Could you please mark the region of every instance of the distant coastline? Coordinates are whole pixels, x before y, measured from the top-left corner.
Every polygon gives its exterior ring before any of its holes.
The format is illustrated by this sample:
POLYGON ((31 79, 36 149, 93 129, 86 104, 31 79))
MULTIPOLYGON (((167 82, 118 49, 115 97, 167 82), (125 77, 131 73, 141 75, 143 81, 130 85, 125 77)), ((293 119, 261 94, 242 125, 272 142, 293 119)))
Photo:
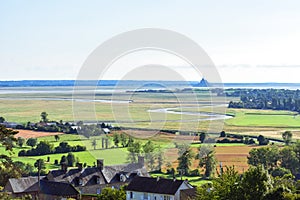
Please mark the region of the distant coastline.
MULTIPOLYGON (((119 85, 126 86, 141 85, 151 87, 157 87, 168 86, 179 87, 196 86, 200 82, 194 81, 152 81, 148 80, 144 81, 138 80, 120 80, 122 81, 114 80, 103 80, 99 81, 95 80, 96 81, 90 80, 85 81, 67 80, 24 80, 20 81, 0 81, 0 87, 48 87, 77 86, 75 85, 82 86, 114 86, 119 85)), ((269 82, 265 83, 224 83, 223 82, 223 87, 228 88, 278 88, 295 89, 300 88, 300 83, 284 83, 269 82)), ((216 87, 220 87, 222 84, 210 84, 216 87)))

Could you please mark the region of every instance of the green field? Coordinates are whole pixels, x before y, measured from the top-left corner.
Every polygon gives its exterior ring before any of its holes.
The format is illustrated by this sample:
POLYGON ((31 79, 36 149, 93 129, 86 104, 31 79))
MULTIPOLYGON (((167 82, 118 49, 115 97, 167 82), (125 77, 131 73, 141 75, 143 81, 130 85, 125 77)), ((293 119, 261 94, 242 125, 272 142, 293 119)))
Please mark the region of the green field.
MULTIPOLYGON (((102 99, 131 100, 134 102, 127 104, 115 104, 99 102, 73 102, 69 100, 62 100, 72 98, 72 94, 68 93, 54 93, 28 94, 24 93, 12 94, 0 94, 0 116, 2 116, 8 121, 23 123, 40 121, 40 113, 44 111, 48 113, 48 119, 57 121, 62 120, 71 122, 81 120, 95 121, 112 123, 113 125, 131 128, 144 128, 172 130, 197 131, 207 131, 210 126, 219 130, 225 130, 226 132, 251 135, 257 135, 261 134, 270 137, 281 138, 281 133, 286 130, 293 130, 293 139, 300 139, 300 117, 293 112, 285 111, 256 110, 236 109, 226 109, 226 105, 211 106, 211 104, 219 103, 222 104, 224 99, 202 90, 195 93, 187 92, 179 93, 175 95, 172 93, 130 93, 124 92, 113 95, 109 93, 96 93, 95 99, 102 99), (224 125, 222 120, 215 120, 211 121, 207 120, 201 121, 206 117, 194 115, 182 115, 174 113, 149 113, 148 110, 171 108, 170 111, 179 112, 188 112, 196 114, 200 112, 211 113, 226 113, 235 117, 225 120, 224 125), (62 98, 54 100, 44 100, 39 98, 62 98), (185 100, 179 104, 179 99, 185 100)), ((101 146, 101 136, 93 137, 89 139, 76 135, 60 135, 60 141, 56 142, 53 136, 38 138, 39 141, 44 140, 49 141, 55 146, 59 145, 59 142, 66 141, 71 145, 82 145, 86 146, 88 151, 74 153, 80 162, 85 162, 89 165, 92 166, 97 158, 104 158, 105 164, 109 165, 127 163, 127 150, 124 148, 112 148, 103 150, 101 146), (91 143, 93 139, 96 139, 98 145, 95 151, 91 143)), ((22 149, 30 148, 31 147, 14 148, 15 153, 11 158, 33 164, 38 158, 42 158, 46 160, 48 156, 21 157, 17 157, 17 153, 22 149)), ((169 138, 154 137, 150 139, 163 148, 172 147, 173 141, 169 138)), ((53 154, 49 156, 51 161, 47 165, 48 169, 58 168, 53 164, 55 159, 60 160, 62 154, 53 154)), ((217 146, 225 146, 234 147, 242 144, 217 144, 217 146)), ((7 153, 0 146, 0 153, 7 153)), ((225 103, 236 99, 227 99, 225 103)), ((114 144, 110 138, 110 147, 114 144)), ((191 147, 198 147, 196 143, 191 147)), ((85 94, 79 94, 84 98, 85 94)), ((147 140, 139 140, 144 143, 147 140)))

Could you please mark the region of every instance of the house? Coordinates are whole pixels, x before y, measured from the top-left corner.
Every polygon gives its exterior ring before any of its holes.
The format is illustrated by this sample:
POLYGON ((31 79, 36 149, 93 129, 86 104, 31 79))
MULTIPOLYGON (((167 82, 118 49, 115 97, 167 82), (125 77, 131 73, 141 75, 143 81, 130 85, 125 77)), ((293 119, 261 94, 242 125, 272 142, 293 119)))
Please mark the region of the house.
POLYGON ((60 182, 54 182, 45 180, 41 180, 40 183, 40 190, 39 199, 48 200, 53 200, 70 199, 68 198, 76 199, 80 199, 80 194, 79 192, 72 184, 60 182))
POLYGON ((59 170, 53 170, 49 172, 46 178, 50 181, 59 182, 66 182, 71 184, 79 190, 81 194, 100 194, 103 188, 108 187, 115 188, 117 189, 131 181, 136 175, 150 177, 144 165, 144 157, 139 157, 138 163, 133 163, 120 165, 104 166, 104 160, 100 159, 97 160, 97 165, 94 167, 83 168, 82 164, 78 164, 77 168, 68 170, 66 166, 62 164, 62 168, 59 170))
POLYGON ((4 186, 4 191, 9 193, 12 197, 21 197, 25 195, 31 195, 32 199, 37 199, 50 200, 54 199, 70 198, 79 199, 80 197, 79 191, 76 190, 75 187, 68 183, 64 183, 47 181, 45 177, 43 176, 40 181, 40 187, 38 181, 38 177, 31 177, 13 178, 9 179, 8 183, 4 186))
MULTIPOLYGON (((6 184, 4 188, 4 191, 9 193, 13 197, 21 197, 25 195, 31 195, 34 200, 37 197, 39 188, 38 185, 38 177, 23 177, 21 178, 10 178, 6 184)), ((43 178, 45 177, 40 177, 43 178)))
POLYGON ((0 123, 0 125, 7 127, 5 128, 11 128, 16 129, 18 127, 23 125, 13 122, 8 122, 4 121, 6 122, 0 123))
POLYGON ((111 131, 107 128, 102 128, 102 129, 104 133, 105 134, 109 134, 110 132, 111 131))
POLYGON ((193 188, 187 181, 172 179, 157 178, 143 177, 137 176, 133 178, 133 179, 129 184, 126 189, 126 200, 141 200, 139 199, 148 200, 180 200, 180 191, 185 189, 189 189, 193 188))

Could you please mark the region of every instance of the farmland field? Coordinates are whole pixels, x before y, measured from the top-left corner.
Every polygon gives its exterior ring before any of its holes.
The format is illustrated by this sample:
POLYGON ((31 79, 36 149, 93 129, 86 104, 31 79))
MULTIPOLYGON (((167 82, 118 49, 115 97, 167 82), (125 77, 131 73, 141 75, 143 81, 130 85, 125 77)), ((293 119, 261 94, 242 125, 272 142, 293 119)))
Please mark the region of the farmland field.
MULTIPOLYGON (((78 101, 73 101, 71 88, 32 88, 26 92, 22 92, 24 88, 14 89, 19 92, 5 93, 0 93, 0 113, 7 121, 25 124, 29 122, 40 122, 40 114, 44 111, 48 113, 48 118, 55 121, 74 122, 81 120, 87 122, 103 122, 126 128, 124 132, 137 138, 140 142, 144 143, 148 140, 152 140, 155 144, 165 150, 164 155, 166 162, 171 162, 173 167, 177 167, 177 151, 174 147, 174 142, 194 142, 199 139, 192 136, 181 136, 177 134, 165 134, 154 130, 176 130, 189 132, 210 131, 217 133, 223 130, 230 133, 243 134, 257 136, 261 134, 271 138, 281 138, 281 133, 286 130, 291 130, 295 139, 300 139, 300 117, 295 113, 287 111, 254 110, 238 109, 227 109, 227 103, 237 98, 226 99, 225 103, 223 98, 204 90, 182 92, 176 93, 145 93, 141 92, 133 93, 125 90, 112 94, 111 87, 96 92, 93 99, 89 99, 86 95, 91 88, 83 88, 83 92, 77 96, 78 101), (140 130, 131 128, 143 128, 140 130)), ((53 135, 58 133, 33 132, 21 130, 18 136, 26 138, 38 137, 38 141, 48 141, 56 147, 60 142, 65 141, 72 145, 82 145, 87 147, 87 151, 73 153, 78 160, 92 166, 97 158, 104 158, 106 165, 127 163, 127 148, 113 148, 113 141, 109 136, 109 149, 102 149, 101 144, 102 136, 87 138, 77 135, 60 135, 60 140, 56 141, 53 135), (92 140, 96 140, 96 150, 92 145, 92 140)), ((247 158, 249 150, 257 147, 240 144, 218 144, 215 148, 217 160, 224 165, 235 165, 239 172, 248 169, 247 158)), ((40 156, 18 157, 17 153, 23 149, 31 149, 27 146, 14 148, 13 160, 17 160, 32 164, 39 158, 46 160, 50 156, 50 162, 46 164, 48 170, 59 167, 53 164, 55 160, 60 160, 61 156, 67 154, 55 154, 40 156)), ((193 151, 197 153, 198 144, 191 144, 193 151)), ((199 161, 195 160, 191 168, 197 168, 199 161)), ((0 146, 0 154, 5 153, 4 148, 0 146)))

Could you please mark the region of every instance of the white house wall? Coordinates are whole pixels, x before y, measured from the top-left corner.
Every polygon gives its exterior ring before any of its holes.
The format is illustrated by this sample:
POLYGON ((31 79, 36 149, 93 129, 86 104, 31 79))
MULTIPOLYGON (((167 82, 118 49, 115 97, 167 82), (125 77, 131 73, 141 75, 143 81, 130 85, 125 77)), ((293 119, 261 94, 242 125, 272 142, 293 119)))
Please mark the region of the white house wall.
POLYGON ((160 194, 148 193, 148 199, 144 199, 144 193, 140 192, 136 192, 132 191, 133 194, 133 198, 130 198, 130 193, 131 191, 127 191, 126 194, 126 200, 164 200, 164 196, 169 196, 170 198, 170 200, 179 200, 179 197, 178 199, 173 195, 166 195, 160 194))

